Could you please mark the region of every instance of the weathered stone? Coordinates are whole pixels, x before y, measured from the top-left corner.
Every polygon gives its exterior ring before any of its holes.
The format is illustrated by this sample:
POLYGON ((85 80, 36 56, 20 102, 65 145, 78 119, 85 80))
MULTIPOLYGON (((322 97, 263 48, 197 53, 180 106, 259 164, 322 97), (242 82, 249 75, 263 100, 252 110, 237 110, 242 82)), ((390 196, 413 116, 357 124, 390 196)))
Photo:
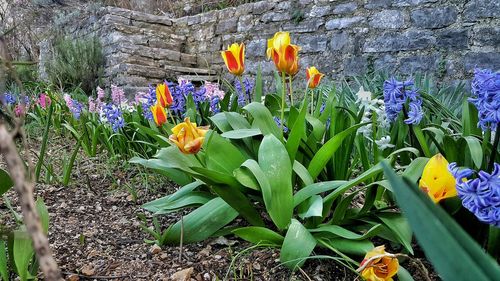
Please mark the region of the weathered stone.
POLYGON ((480 27, 474 30, 474 34, 473 38, 474 44, 481 46, 495 46, 500 49, 500 27, 498 26, 483 26, 485 27, 480 27))
POLYGON ((331 11, 331 7, 329 6, 318 6, 314 5, 311 9, 309 13, 309 17, 322 17, 326 15, 329 15, 331 11))
POLYGON ((347 46, 349 42, 349 36, 347 32, 338 32, 340 33, 336 33, 332 34, 330 44, 330 49, 335 51, 340 50, 341 50, 347 46))
POLYGON ((365 19, 364 17, 356 16, 357 17, 344 18, 334 19, 330 20, 325 23, 325 26, 327 30, 340 29, 346 28, 351 26, 364 20, 365 19))
POLYGON ((292 33, 296 33, 313 32, 318 31, 319 27, 324 24, 324 20, 320 18, 316 19, 315 17, 314 19, 310 19, 302 21, 298 23, 292 22, 288 22, 284 24, 283 25, 283 29, 292 33))
POLYGON ((187 17, 186 18, 186 24, 190 26, 190 25, 199 24, 201 19, 200 15, 195 15, 187 17))
POLYGON ((238 22, 237 29, 238 32, 246 32, 251 30, 253 26, 253 15, 249 14, 250 15, 244 15, 240 17, 238 22))
POLYGON ((377 28, 388 29, 397 29, 403 27, 404 23, 404 15, 402 11, 396 10, 384 10, 382 11, 377 13, 373 15, 370 21, 370 26, 377 28))
POLYGON ((465 70, 471 72, 474 68, 478 67, 479 68, 498 69, 500 62, 500 53, 496 52, 478 53, 470 52, 465 55, 464 60, 465 70))
POLYGON ((249 42, 246 46, 246 53, 248 57, 260 57, 265 55, 267 46, 267 39, 257 39, 259 40, 254 40, 249 42))
POLYGON ((403 33, 385 33, 371 40, 367 40, 363 48, 364 52, 379 52, 394 51, 413 50, 424 49, 434 45, 436 40, 431 31, 417 30, 410 30, 403 33))
POLYGON ((411 13, 411 18, 413 23, 416 27, 423 28, 440 28, 445 27, 455 22, 457 18, 457 9, 451 5, 446 7, 434 8, 426 8, 415 10, 411 13))
POLYGON ((500 18, 500 1, 496 0, 471 0, 466 4, 465 9, 464 15, 466 20, 474 21, 481 18, 491 17, 500 18))
POLYGON ((412 56, 403 58, 400 60, 399 67, 398 71, 404 74, 414 74, 418 72, 422 73, 425 72, 432 72, 437 69, 437 65, 439 61, 439 55, 432 55, 428 56, 412 56))
POLYGON ((290 9, 291 9, 291 2, 287 1, 282 1, 284 2, 279 2, 276 7, 275 9, 281 11, 286 11, 290 9))
POLYGON ((353 57, 347 59, 344 64, 345 65, 344 70, 344 74, 347 75, 353 76, 354 75, 360 75, 366 73, 367 67, 367 59, 364 57, 353 57))
POLYGON ((439 0, 396 0, 394 1, 393 2, 393 6, 399 7, 414 6, 415 6, 426 3, 436 2, 439 0))
POLYGON ((218 23, 215 30, 215 34, 225 34, 237 32, 238 20, 237 18, 231 18, 226 20, 225 20, 218 23))
POLYGON ((332 11, 330 12, 333 14, 346 14, 354 12, 357 8, 358 7, 356 3, 354 2, 350 2, 348 3, 340 4, 334 7, 332 11))
POLYGON ((257 15, 262 14, 270 10, 274 7, 276 3, 275 2, 267 1, 262 1, 258 2, 255 2, 253 5, 253 11, 252 13, 257 15))
POLYGON ((451 48, 457 50, 466 49, 468 46, 468 31, 465 29, 457 30, 453 29, 451 30, 445 30, 438 33, 436 43, 437 46, 443 48, 451 48))
POLYGON ((369 0, 365 1, 368 2, 363 6, 367 9, 373 9, 384 8, 389 7, 392 3, 394 1, 390 0, 369 0))
POLYGON ((269 12, 264 14, 263 14, 261 18, 261 21, 265 23, 271 22, 286 21, 291 20, 292 18, 292 14, 290 13, 283 13, 273 12, 269 12))
POLYGON ((396 68, 397 62, 396 58, 395 58, 391 55, 387 54, 375 59, 374 63, 374 67, 376 71, 382 71, 393 72, 396 68))
POLYGON ((308 35, 304 35, 300 37, 298 37, 297 44, 302 47, 302 52, 305 53, 318 52, 326 51, 328 39, 327 38, 323 36, 308 35))

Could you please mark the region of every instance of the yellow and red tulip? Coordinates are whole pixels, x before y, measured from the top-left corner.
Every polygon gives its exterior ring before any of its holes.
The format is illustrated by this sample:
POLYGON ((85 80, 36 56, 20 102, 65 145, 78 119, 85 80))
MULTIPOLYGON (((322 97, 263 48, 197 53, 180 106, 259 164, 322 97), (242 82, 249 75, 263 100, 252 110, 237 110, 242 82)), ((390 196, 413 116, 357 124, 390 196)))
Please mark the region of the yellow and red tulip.
POLYGON ((306 78, 308 82, 308 87, 312 89, 316 88, 319 84, 324 74, 319 72, 315 66, 306 69, 306 78))
POLYGON ((164 106, 164 108, 171 105, 173 103, 173 99, 170 91, 167 84, 165 83, 161 83, 163 84, 158 84, 156 88, 156 92, 157 102, 158 100, 163 108, 164 106))
POLYGON ((153 106, 151 106, 151 109, 154 120, 157 126, 161 126, 165 123, 167 122, 167 114, 165 109, 162 105, 159 100, 158 100, 156 104, 153 106))
POLYGON ((290 44, 290 37, 288 32, 277 32, 274 37, 268 40, 267 56, 272 59, 278 71, 292 76, 296 74, 299 69, 298 58, 298 54, 300 47, 296 45, 290 44))
POLYGON ((364 269, 361 271, 361 275, 365 280, 370 281, 393 281, 392 277, 397 273, 399 267, 399 263, 396 257, 390 254, 385 251, 385 246, 378 246, 373 249, 366 254, 363 260, 360 265, 364 269))
POLYGON ((173 134, 169 136, 170 140, 177 145, 181 152, 188 154, 195 154, 200 150, 202 145, 204 141, 205 135, 208 131, 208 128, 204 127, 197 127, 196 123, 191 123, 188 116, 184 121, 184 122, 177 125, 171 130, 173 134))
POLYGON ((244 71, 245 50, 245 46, 242 42, 241 44, 234 43, 226 50, 221 52, 222 57, 229 72, 237 76, 241 76, 244 71))
POLYGON ((448 169, 448 162, 441 154, 437 154, 431 157, 424 168, 421 179, 420 178, 419 186, 423 191, 427 193, 432 200, 436 203, 444 199, 457 196, 456 183, 455 179, 451 173, 448 169))

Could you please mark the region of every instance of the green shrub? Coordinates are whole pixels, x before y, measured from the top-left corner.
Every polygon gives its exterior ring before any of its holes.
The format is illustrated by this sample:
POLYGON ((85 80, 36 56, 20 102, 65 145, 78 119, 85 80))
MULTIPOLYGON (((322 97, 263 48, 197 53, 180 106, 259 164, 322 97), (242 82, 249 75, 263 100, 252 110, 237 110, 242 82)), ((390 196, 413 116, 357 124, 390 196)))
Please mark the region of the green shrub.
POLYGON ((50 80, 53 84, 58 85, 67 90, 72 90, 78 87, 84 90, 85 93, 91 93, 96 87, 102 75, 103 69, 104 58, 101 45, 97 38, 92 38, 75 40, 70 38, 64 38, 58 39, 54 45, 54 51, 52 60, 48 63, 47 72, 50 80))

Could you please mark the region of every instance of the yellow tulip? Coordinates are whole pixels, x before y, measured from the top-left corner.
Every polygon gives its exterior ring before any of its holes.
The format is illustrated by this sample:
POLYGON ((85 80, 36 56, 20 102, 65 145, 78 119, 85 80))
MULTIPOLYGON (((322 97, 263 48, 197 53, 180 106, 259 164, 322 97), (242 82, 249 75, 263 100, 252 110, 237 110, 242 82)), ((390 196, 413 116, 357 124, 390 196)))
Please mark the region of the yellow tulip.
POLYGON ((159 101, 162 106, 165 107, 169 106, 172 104, 173 100, 171 93, 166 83, 161 83, 163 84, 158 84, 156 88, 156 93, 157 101, 159 101))
POLYGON ((325 74, 321 73, 313 66, 314 67, 307 68, 306 73, 306 78, 308 82, 308 87, 312 89, 316 88, 319 84, 321 79, 324 75, 325 74))
POLYGON ((361 276, 368 281, 393 281, 392 277, 397 273, 399 267, 399 263, 396 257, 392 256, 385 251, 385 246, 379 246, 368 252, 361 263, 360 266, 365 268, 361 272, 361 276))
POLYGON ((274 37, 268 40, 267 57, 272 59, 278 71, 292 76, 296 74, 299 69, 298 58, 298 54, 300 47, 296 45, 290 44, 290 37, 288 32, 277 32, 274 37))
POLYGON ((164 107, 162 106, 160 101, 156 101, 158 102, 153 106, 150 108, 152 112, 153 116, 155 122, 158 127, 162 126, 167 120, 167 114, 164 107))
POLYGON ((204 127, 197 127, 195 123, 191 123, 188 116, 184 121, 184 122, 177 125, 172 129, 173 134, 169 136, 170 140, 177 145, 181 152, 188 154, 194 154, 199 152, 204 141, 205 134, 208 132, 208 128, 204 127))
POLYGON ((234 43, 226 50, 221 52, 222 57, 229 72, 237 76, 241 76, 244 71, 245 50, 245 46, 242 42, 241 44, 234 43))
POLYGON ((419 186, 423 191, 427 193, 432 200, 436 203, 443 199, 452 197, 457 196, 456 186, 456 182, 454 177, 448 170, 448 162, 441 154, 437 154, 429 160, 424 168, 421 179, 420 178, 419 186))

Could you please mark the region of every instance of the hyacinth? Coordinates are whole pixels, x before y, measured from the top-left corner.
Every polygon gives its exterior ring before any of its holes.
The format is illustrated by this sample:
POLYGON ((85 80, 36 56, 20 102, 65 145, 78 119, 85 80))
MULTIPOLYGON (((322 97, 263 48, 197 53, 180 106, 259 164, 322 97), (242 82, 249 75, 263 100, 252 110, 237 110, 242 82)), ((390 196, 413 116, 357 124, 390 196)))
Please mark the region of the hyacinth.
POLYGON ((482 70, 480 69, 475 69, 475 74, 471 85, 472 91, 472 95, 468 100, 475 105, 478 110, 479 121, 478 126, 485 130, 489 128, 494 131, 500 122, 500 72, 493 72, 487 69, 482 70))
POLYGON ((38 105, 39 103, 40 107, 44 109, 51 104, 51 100, 49 96, 45 93, 41 93, 39 96, 38 101, 38 105))
POLYGON ((105 104, 102 108, 100 114, 100 118, 102 123, 107 123, 111 125, 113 131, 116 132, 121 128, 122 128, 126 125, 125 124, 121 108, 113 104, 109 103, 110 104, 105 104))
POLYGON ((384 136, 379 140, 375 140, 375 144, 378 146, 379 150, 383 150, 382 151, 388 148, 392 148, 396 145, 391 144, 391 137, 389 136, 384 136))
POLYGON ((379 128, 389 128, 390 124, 386 111, 385 104, 383 100, 379 99, 373 99, 368 101, 367 99, 361 101, 361 105, 365 106, 365 111, 362 118, 361 123, 370 123, 358 129, 357 133, 362 134, 369 139, 372 137, 372 117, 375 112, 377 120, 376 121, 379 128))
POLYGON ((420 97, 417 90, 415 89, 413 80, 409 80, 402 82, 398 81, 393 77, 384 82, 383 89, 384 100, 387 117, 390 122, 394 122, 403 108, 406 102, 409 101, 410 110, 408 118, 405 121, 406 124, 419 124, 423 116, 420 97))
MULTIPOLYGON (((277 126, 281 128, 282 124, 282 122, 280 118, 275 116, 276 117, 273 117, 274 120, 277 125, 277 126)), ((283 123, 283 131, 284 133, 288 133, 289 130, 288 127, 286 127, 283 123)))
POLYGON ((135 100, 141 105, 144 118, 151 121, 154 120, 152 112, 150 108, 156 104, 156 92, 155 88, 150 85, 148 93, 144 93, 142 92, 138 93, 135 97, 135 100))
POLYGON ((217 96, 212 96, 214 97, 210 98, 210 111, 214 114, 215 114, 221 111, 220 110, 218 106, 219 102, 220 102, 220 98, 217 96))
POLYGON ((91 97, 89 97, 88 102, 88 108, 89 112, 90 112, 94 113, 98 111, 97 109, 97 105, 93 98, 91 97))
POLYGON ((243 81, 246 93, 244 93, 239 80, 235 80, 234 85, 236 90, 238 94, 238 98, 237 101, 239 106, 242 107, 246 104, 247 101, 251 103, 251 94, 254 86, 252 82, 247 78, 246 77, 243 81))
POLYGON ((173 102, 170 108, 175 114, 180 115, 185 112, 186 97, 194 91, 194 86, 189 82, 187 80, 179 79, 179 84, 177 85, 171 81, 167 83, 170 90, 173 98, 173 102))
POLYGON ((126 103, 127 103, 127 98, 126 100, 125 94, 122 88, 119 87, 114 85, 111 85, 111 94, 112 102, 116 105, 120 105, 126 103))
POLYGON ((199 105, 207 100, 206 92, 206 88, 202 86, 197 90, 192 93, 192 96, 196 106, 198 108, 199 105))
POLYGON ((17 104, 14 109, 15 116, 18 117, 24 116, 26 112, 25 110, 25 106, 21 104, 17 104))
POLYGON ((500 228, 500 164, 495 163, 493 172, 491 174, 484 171, 479 171, 476 178, 472 179, 467 179, 470 177, 476 172, 467 168, 459 170, 456 163, 451 163, 448 167, 449 170, 453 175, 456 181, 456 187, 459 198, 462 200, 462 205, 476 216, 480 221, 500 228))
POLYGON ((2 100, 5 104, 9 105, 13 105, 17 102, 17 98, 11 93, 8 92, 3 94, 3 98, 2 100))
POLYGON ((218 97, 220 100, 224 98, 225 94, 225 92, 219 88, 219 84, 217 83, 213 83, 208 81, 204 81, 204 86, 206 90, 206 96, 213 100, 214 97, 218 97))
POLYGON ((79 102, 75 100, 72 100, 71 105, 73 106, 69 107, 69 108, 72 113, 74 118, 77 119, 79 119, 81 115, 83 109, 83 105, 79 102))

